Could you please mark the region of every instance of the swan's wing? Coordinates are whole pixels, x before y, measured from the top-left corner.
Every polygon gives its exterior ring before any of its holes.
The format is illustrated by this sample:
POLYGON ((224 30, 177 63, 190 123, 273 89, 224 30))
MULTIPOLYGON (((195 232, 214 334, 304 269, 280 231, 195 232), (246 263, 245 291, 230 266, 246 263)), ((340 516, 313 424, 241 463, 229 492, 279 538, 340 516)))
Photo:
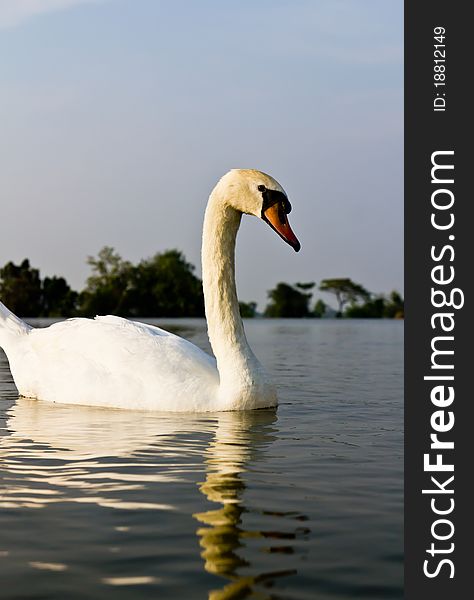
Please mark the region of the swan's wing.
POLYGON ((57 402, 161 410, 205 410, 216 391, 219 381, 214 359, 193 344, 173 334, 151 325, 129 321, 118 317, 107 316, 94 319, 72 319, 54 324, 48 328, 32 330, 25 340, 21 360, 11 361, 12 371, 21 394, 57 402))

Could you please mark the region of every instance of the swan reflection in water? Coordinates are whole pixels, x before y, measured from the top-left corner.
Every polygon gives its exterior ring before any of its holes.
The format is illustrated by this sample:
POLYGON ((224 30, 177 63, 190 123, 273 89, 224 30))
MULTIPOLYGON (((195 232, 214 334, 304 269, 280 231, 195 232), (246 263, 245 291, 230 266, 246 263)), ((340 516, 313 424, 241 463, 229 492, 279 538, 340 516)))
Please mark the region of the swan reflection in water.
MULTIPOLYGON (((307 528, 298 526, 287 532, 248 530, 242 523, 245 512, 255 512, 277 517, 290 517, 299 521, 306 520, 306 516, 295 513, 281 513, 247 508, 244 503, 244 495, 246 488, 243 473, 254 466, 258 467, 258 462, 265 454, 265 450, 275 438, 276 429, 271 427, 277 420, 276 412, 273 408, 264 410, 222 413, 219 418, 214 439, 206 450, 206 480, 198 486, 210 502, 221 504, 221 508, 192 515, 205 527, 199 527, 197 531, 202 549, 201 555, 205 562, 206 571, 224 577, 232 582, 220 589, 209 592, 209 600, 227 600, 246 597, 254 592, 254 586, 261 584, 270 586, 275 578, 296 574, 296 569, 286 569, 246 575, 238 574, 238 570, 242 568, 252 571, 253 566, 239 554, 239 549, 252 540, 263 539, 267 543, 260 549, 269 553, 293 553, 293 547, 287 542, 309 532, 307 528), (285 545, 275 545, 275 540, 285 540, 285 545)), ((259 595, 259 598, 271 597, 259 595)))
MULTIPOLYGON (((199 484, 199 489, 206 499, 222 506, 192 515, 198 522, 197 532, 206 571, 226 579, 223 589, 209 591, 209 600, 243 598, 255 592, 255 586, 270 586, 277 577, 295 574, 296 570, 273 568, 262 572, 251 558, 256 551, 244 547, 250 544, 262 542, 258 552, 277 553, 275 563, 278 568, 282 553, 292 553, 291 540, 308 532, 304 527, 294 526, 295 520, 306 520, 302 514, 266 511, 262 508, 250 508, 245 505, 245 471, 258 468, 258 464, 275 438, 277 417, 274 409, 194 415, 146 413, 52 404, 19 398, 9 411, 6 436, 0 439, 0 456, 9 481, 0 498, 0 508, 43 508, 59 502, 87 503, 113 509, 170 511, 177 507, 160 501, 148 488, 157 484, 181 485, 187 481, 186 474, 201 469, 203 451, 205 456, 205 481, 199 484), (253 513, 272 522, 274 517, 288 517, 292 525, 283 532, 271 530, 257 531, 246 528, 243 522, 246 513, 253 513)), ((115 579, 104 577, 101 582, 114 584, 115 579)), ((156 579, 149 577, 147 583, 153 583, 156 579)))

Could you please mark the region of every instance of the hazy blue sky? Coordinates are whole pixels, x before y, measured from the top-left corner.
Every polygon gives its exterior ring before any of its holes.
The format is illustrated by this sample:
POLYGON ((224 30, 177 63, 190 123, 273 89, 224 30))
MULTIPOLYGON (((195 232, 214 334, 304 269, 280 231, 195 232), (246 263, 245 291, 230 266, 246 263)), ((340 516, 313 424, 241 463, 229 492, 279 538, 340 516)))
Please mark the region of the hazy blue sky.
POLYGON ((183 250, 200 274, 199 254, 203 212, 211 187, 228 168, 257 168, 272 174, 285 188, 293 205, 291 223, 303 246, 298 255, 263 223, 246 216, 238 239, 237 272, 239 294, 242 300, 258 300, 262 309, 268 289, 279 281, 295 282, 348 276, 377 293, 403 288, 402 256, 403 228, 403 4, 401 0, 238 0, 0 0, 0 265, 26 257, 46 275, 63 274, 78 289, 89 275, 85 259, 107 243, 133 262, 173 246, 183 250))

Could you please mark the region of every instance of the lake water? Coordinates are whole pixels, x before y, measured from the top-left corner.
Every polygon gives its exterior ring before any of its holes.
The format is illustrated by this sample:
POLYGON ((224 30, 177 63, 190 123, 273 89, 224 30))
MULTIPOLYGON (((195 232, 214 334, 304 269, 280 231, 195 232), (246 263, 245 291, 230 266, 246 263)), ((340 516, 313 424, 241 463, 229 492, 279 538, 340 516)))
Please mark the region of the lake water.
MULTIPOLYGON (((403 323, 398 321, 302 320, 252 320, 245 323, 250 344, 279 387, 279 410, 189 415, 155 414, 50 404, 18 398, 4 354, 0 349, 0 598, 61 600, 130 599, 320 599, 403 598, 403 400, 403 323)), ((208 349, 205 323, 199 320, 155 322, 208 349)))

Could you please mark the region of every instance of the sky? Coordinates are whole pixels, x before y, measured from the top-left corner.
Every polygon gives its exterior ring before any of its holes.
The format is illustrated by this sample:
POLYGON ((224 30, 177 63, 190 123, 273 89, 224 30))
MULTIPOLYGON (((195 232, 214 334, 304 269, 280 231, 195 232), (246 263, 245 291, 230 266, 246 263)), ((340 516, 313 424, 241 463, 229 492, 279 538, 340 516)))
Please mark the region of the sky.
MULTIPOLYGON (((202 219, 208 195, 218 179, 231 168, 255 168, 267 172, 281 183, 294 207, 289 220, 303 247, 297 254, 260 220, 245 215, 237 242, 237 284, 240 300, 257 302, 263 311, 269 290, 279 282, 320 281, 325 278, 349 277, 376 294, 403 288, 403 0, 174 0, 0 0, 0 265, 27 257, 43 276, 63 275, 75 289, 82 289, 90 270, 85 260, 106 245, 112 246, 125 258, 135 262, 169 248, 181 249, 200 275, 200 248, 202 219)), ((331 298, 316 291, 315 298, 331 298)))

